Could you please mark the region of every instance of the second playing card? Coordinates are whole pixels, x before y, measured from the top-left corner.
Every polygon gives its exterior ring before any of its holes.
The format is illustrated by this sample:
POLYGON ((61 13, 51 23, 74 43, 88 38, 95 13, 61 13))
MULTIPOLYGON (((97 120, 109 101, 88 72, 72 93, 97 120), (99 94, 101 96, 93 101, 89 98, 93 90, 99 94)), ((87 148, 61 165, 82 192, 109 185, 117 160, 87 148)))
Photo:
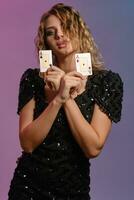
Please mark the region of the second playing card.
POLYGON ((75 54, 75 59, 76 67, 77 71, 81 73, 81 74, 87 76, 85 75, 89 76, 87 75, 92 75, 92 68, 91 61, 91 57, 90 53, 79 53, 75 54))
POLYGON ((52 66, 52 51, 50 50, 40 50, 39 53, 40 69, 40 72, 46 72, 47 70, 50 66, 51 64, 52 66))

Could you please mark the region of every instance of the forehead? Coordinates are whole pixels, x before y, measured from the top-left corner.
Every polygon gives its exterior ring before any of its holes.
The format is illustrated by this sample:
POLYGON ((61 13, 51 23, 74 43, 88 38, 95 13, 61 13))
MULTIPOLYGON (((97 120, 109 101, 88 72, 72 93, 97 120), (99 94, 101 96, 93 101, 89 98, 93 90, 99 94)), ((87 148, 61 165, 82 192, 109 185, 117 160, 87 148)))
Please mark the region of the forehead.
POLYGON ((54 15, 50 15, 46 20, 45 24, 45 28, 47 28, 52 26, 56 26, 57 24, 57 26, 61 25, 61 23, 59 19, 57 19, 59 18, 54 15))

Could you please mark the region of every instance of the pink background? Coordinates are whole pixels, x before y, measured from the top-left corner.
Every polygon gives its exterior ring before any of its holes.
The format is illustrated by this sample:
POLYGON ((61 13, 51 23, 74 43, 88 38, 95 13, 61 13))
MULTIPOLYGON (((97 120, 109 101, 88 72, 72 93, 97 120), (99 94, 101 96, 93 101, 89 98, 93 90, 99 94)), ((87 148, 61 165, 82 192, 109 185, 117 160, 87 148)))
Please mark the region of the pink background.
MULTIPOLYGON (((134 167, 133 152, 134 154, 133 113, 133 103, 134 101, 132 88, 134 84, 133 73, 134 73, 133 58, 133 51, 134 41, 133 37, 134 33, 134 25, 133 21, 134 17, 134 0, 78 0, 70 0, 64 2, 73 6, 80 11, 81 14, 91 29, 96 41, 100 48, 105 59, 106 65, 114 71, 119 72, 124 82, 124 96, 122 117, 122 121, 116 125, 114 125, 109 138, 100 156, 93 160, 91 160, 91 194, 93 200, 132 200, 134 197, 134 175, 133 171, 134 167)), ((15 0, 1 0, 0 5, 0 78, 0 159, 0 200, 6 200, 10 182, 16 163, 16 158, 20 155, 21 151, 19 144, 18 133, 18 117, 16 113, 17 107, 18 90, 20 78, 25 69, 29 67, 39 67, 36 61, 36 57, 34 43, 34 38, 36 34, 39 21, 43 12, 59 1, 31 0, 25 0, 21 1, 15 0)))

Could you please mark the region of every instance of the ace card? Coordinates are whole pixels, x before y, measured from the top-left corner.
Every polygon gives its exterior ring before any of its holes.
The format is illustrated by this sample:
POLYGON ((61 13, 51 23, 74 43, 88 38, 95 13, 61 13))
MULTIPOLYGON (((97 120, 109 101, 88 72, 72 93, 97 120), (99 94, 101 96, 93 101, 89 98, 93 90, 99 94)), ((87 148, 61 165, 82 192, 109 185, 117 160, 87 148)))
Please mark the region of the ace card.
POLYGON ((91 54, 89 53, 77 53, 76 55, 75 53, 75 58, 76 68, 77 72, 81 72, 80 73, 85 76, 92 75, 92 69, 91 58, 91 54))
POLYGON ((46 72, 48 68, 52 65, 52 51, 50 50, 40 50, 39 53, 40 69, 40 72, 46 72))

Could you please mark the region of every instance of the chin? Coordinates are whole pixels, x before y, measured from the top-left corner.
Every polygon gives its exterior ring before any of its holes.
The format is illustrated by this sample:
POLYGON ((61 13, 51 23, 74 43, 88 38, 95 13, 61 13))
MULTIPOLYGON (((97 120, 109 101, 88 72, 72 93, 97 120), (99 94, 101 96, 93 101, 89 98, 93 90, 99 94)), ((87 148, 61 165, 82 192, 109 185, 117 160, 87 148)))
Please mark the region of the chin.
POLYGON ((59 55, 63 56, 67 56, 74 53, 74 50, 73 49, 69 49, 63 48, 65 49, 61 49, 58 54, 59 55))

